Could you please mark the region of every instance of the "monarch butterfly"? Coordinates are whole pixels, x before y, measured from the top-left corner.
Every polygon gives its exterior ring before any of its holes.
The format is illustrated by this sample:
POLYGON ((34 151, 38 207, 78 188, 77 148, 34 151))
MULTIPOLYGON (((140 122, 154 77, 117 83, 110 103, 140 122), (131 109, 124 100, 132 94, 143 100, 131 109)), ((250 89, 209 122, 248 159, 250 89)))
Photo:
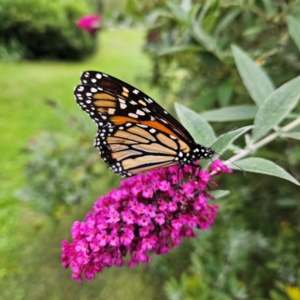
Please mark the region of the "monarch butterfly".
POLYGON ((83 111, 85 111, 95 121, 98 126, 98 132, 95 139, 95 147, 99 148, 102 159, 106 162, 113 171, 121 176, 126 177, 162 167, 172 166, 176 164, 187 165, 191 165, 197 160, 201 158, 209 159, 215 152, 210 148, 205 147, 196 143, 188 131, 173 117, 158 104, 148 96, 139 90, 120 80, 106 74, 95 71, 84 71, 81 76, 81 84, 75 88, 74 93, 77 102, 83 111))

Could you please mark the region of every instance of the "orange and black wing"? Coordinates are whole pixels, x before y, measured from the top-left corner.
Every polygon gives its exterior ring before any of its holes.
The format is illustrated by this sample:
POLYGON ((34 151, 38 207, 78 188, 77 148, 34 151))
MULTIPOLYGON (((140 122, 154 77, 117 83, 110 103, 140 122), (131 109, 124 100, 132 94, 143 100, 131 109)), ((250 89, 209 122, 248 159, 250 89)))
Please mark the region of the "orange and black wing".
POLYGON ((95 141, 95 147, 99 148, 102 158, 110 167, 113 171, 122 176, 128 176, 147 171, 180 163, 193 161, 202 156, 193 155, 192 151, 203 151, 201 150, 190 149, 196 145, 192 137, 184 127, 158 104, 148 96, 137 89, 113 77, 103 73, 94 71, 85 71, 81 77, 81 85, 76 87, 74 92, 78 105, 95 121, 98 126, 98 132, 95 141))

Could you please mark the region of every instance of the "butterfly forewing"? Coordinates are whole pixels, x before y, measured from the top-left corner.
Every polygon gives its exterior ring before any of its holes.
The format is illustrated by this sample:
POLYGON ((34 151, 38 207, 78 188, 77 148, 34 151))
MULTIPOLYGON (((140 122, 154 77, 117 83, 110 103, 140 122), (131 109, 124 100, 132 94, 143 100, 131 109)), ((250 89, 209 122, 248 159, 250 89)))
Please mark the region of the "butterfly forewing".
MULTIPOLYGON (((138 109, 150 113, 160 122, 169 126, 173 127, 173 129, 177 134, 181 136, 181 139, 185 140, 190 143, 194 143, 194 140, 187 130, 172 116, 150 97, 141 91, 134 87, 114 77, 100 72, 94 71, 87 71, 81 74, 81 81, 83 85, 94 85, 100 87, 107 92, 114 94, 120 97, 125 97, 129 104, 134 103, 133 107, 126 108, 129 111, 134 111, 138 109)), ((138 119, 142 116, 138 115, 138 119)))
POLYGON ((183 126, 151 98, 137 89, 113 77, 100 72, 92 71, 87 71, 82 74, 81 79, 82 84, 76 87, 74 92, 77 102, 82 109, 89 114, 98 126, 98 133, 95 140, 95 146, 100 149, 101 156, 114 172, 124 176, 128 176, 142 172, 179 163, 188 164, 201 157, 208 157, 208 153, 206 148, 196 144, 191 136, 183 126))

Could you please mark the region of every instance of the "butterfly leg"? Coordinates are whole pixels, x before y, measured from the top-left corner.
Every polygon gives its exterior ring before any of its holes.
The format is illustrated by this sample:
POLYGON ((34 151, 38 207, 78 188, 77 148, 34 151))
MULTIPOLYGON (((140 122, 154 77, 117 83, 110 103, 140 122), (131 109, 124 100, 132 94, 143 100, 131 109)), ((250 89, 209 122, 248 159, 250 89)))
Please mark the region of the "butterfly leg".
POLYGON ((197 169, 198 169, 198 171, 196 175, 195 174, 196 179, 200 174, 201 166, 200 164, 196 164, 194 161, 191 165, 197 169))

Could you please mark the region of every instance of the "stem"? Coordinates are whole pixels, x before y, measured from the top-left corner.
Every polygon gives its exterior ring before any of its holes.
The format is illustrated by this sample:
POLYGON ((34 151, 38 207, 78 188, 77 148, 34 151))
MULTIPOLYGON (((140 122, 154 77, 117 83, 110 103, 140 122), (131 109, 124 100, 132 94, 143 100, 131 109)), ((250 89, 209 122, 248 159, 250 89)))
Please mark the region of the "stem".
MULTIPOLYGON (((245 149, 240 152, 224 162, 224 164, 229 165, 229 164, 239 160, 239 159, 243 158, 255 150, 256 150, 276 139, 278 137, 283 133, 289 132, 291 130, 300 125, 300 117, 299 117, 279 130, 273 133, 254 144, 249 146, 245 149)), ((209 174, 212 176, 216 174, 218 172, 213 171, 209 174)))
POLYGON ((228 164, 234 162, 242 158, 261 147, 269 143, 274 140, 282 134, 288 132, 299 125, 300 125, 300 117, 297 118, 297 119, 280 129, 280 131, 275 132, 266 137, 254 144, 248 147, 228 160, 223 163, 228 164))

